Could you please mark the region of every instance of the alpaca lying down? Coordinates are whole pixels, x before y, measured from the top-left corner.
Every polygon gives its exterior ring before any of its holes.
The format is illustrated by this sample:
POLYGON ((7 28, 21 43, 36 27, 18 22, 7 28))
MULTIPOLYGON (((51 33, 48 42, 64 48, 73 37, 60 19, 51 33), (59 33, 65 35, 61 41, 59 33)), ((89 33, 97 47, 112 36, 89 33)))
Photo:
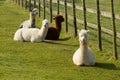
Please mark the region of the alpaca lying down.
POLYGON ((55 25, 56 26, 51 26, 48 28, 48 32, 46 36, 46 39, 49 40, 58 40, 61 32, 62 27, 62 23, 64 20, 63 16, 58 14, 54 17, 55 25))
POLYGON ((91 49, 87 46, 87 35, 89 31, 87 30, 83 30, 79 31, 78 29, 79 39, 80 43, 80 47, 76 50, 73 56, 73 63, 78 66, 83 65, 87 65, 88 66, 96 64, 95 63, 95 59, 94 54, 91 49))
POLYGON ((48 20, 44 19, 46 20, 43 20, 41 29, 35 28, 21 28, 17 30, 14 36, 14 40, 17 41, 26 41, 35 42, 39 42, 44 41, 45 38, 47 33, 49 24, 48 20))
POLYGON ((20 24, 19 28, 35 28, 36 26, 35 22, 36 24, 35 20, 36 16, 38 13, 38 12, 37 8, 35 8, 31 10, 30 13, 30 19, 29 19, 25 21, 20 24))
POLYGON ((86 51, 90 53, 86 54, 88 55, 82 54, 82 52, 80 48, 76 50, 76 51, 73 56, 73 60, 74 64, 78 66, 87 65, 87 66, 94 65, 95 64, 94 57, 92 50, 88 47, 88 51, 86 51))

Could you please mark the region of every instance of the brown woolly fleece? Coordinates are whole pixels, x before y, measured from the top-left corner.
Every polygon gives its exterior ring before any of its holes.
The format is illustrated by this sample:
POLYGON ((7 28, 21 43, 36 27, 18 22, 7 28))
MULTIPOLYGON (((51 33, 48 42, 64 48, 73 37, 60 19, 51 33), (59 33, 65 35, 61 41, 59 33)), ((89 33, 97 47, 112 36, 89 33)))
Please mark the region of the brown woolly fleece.
POLYGON ((48 28, 48 33, 47 31, 46 39, 51 40, 58 40, 59 38, 62 27, 62 23, 64 20, 63 16, 58 14, 57 14, 54 19, 55 21, 55 27, 51 26, 48 28))

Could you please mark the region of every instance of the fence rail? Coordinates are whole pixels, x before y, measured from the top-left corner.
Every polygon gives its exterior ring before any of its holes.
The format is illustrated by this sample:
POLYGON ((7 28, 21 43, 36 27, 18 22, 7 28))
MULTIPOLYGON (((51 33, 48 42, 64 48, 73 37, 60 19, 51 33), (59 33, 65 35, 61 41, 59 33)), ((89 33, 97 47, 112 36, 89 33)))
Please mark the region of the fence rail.
MULTIPOLYGON (((112 18, 112 14, 110 12, 104 11, 100 11, 100 15, 105 17, 112 18)), ((97 10, 89 8, 86 8, 86 11, 92 13, 97 14, 97 10)), ((80 6, 76 5, 76 9, 84 11, 83 10, 83 6, 80 6)), ((115 14, 115 18, 118 19, 120 19, 120 15, 119 14, 115 14)), ((67 6, 72 7, 72 4, 71 3, 67 3, 67 6)), ((58 2, 62 5, 64 5, 64 2, 62 1, 58 2)), ((55 0, 53 0, 52 3, 57 3, 57 1, 55 0)), ((50 0, 46 0, 48 1, 50 0)), ((83 0, 83 1, 84 1, 85 0, 83 0)))
POLYGON ((115 1, 111 0, 110 4, 111 2, 111 12, 107 12, 103 11, 100 10, 100 5, 99 0, 96 0, 96 10, 90 8, 86 8, 86 0, 79 1, 82 2, 83 6, 77 6, 79 5, 74 2, 77 0, 72 0, 72 3, 66 2, 71 0, 60 0, 62 1, 58 0, 12 0, 22 7, 25 7, 23 8, 28 9, 29 7, 29 11, 32 7, 38 7, 39 9, 39 18, 42 14, 41 13, 41 8, 43 8, 43 14, 44 12, 43 16, 45 16, 42 18, 46 18, 46 11, 50 12, 50 22, 52 22, 52 15, 55 14, 59 14, 63 12, 60 12, 60 5, 64 5, 64 7, 65 13, 62 14, 65 14, 65 20, 66 28, 66 32, 70 31, 67 29, 69 29, 68 26, 68 19, 72 19, 73 21, 73 22, 75 33, 74 33, 76 37, 77 33, 77 23, 79 23, 83 24, 85 29, 87 29, 87 26, 94 28, 98 30, 98 40, 99 50, 102 50, 102 44, 101 33, 102 31, 109 34, 113 36, 113 52, 115 59, 118 59, 117 50, 116 43, 117 43, 116 39, 117 37, 120 38, 120 32, 119 34, 116 30, 116 21, 114 20, 119 19, 120 19, 120 15, 119 14, 115 14, 114 7, 114 2, 115 1), (106 28, 101 26, 101 16, 102 16, 106 17, 111 18, 112 22, 113 30, 110 30, 106 28), (86 17, 87 19, 86 13, 89 13, 87 12, 94 14, 98 15, 97 16, 97 25, 87 22, 87 21, 86 17), (76 9, 78 10, 82 10, 84 15, 82 16, 84 16, 84 20, 79 20, 81 19, 77 18, 76 13, 76 9), (73 8, 73 16, 69 15, 68 16, 68 12, 67 7, 71 7, 72 10, 73 8), (52 3, 57 4, 57 10, 54 10, 52 5, 54 4, 52 3), (50 4, 50 7, 49 8, 45 6, 49 6, 45 4, 48 3, 50 4))

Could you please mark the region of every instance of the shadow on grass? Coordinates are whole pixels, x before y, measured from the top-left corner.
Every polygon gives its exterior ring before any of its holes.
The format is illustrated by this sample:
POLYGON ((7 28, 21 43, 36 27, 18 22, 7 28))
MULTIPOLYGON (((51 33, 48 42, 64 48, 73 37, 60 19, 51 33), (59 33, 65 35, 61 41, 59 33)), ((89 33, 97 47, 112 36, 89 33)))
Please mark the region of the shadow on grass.
POLYGON ((72 37, 68 37, 66 38, 65 38, 57 40, 45 40, 44 42, 46 43, 58 45, 71 46, 79 46, 79 44, 75 45, 77 44, 68 44, 70 43, 66 44, 68 43, 62 43, 57 41, 65 41, 70 39, 72 37))
POLYGON ((96 63, 95 67, 106 69, 111 70, 120 70, 120 68, 117 68, 114 64, 110 63, 96 63))
POLYGON ((70 46, 80 46, 77 44, 78 45, 70 44, 66 44, 57 42, 45 41, 44 42, 46 43, 59 45, 70 46))
POLYGON ((65 37, 67 38, 62 38, 57 41, 65 41, 70 39, 72 37, 65 37))

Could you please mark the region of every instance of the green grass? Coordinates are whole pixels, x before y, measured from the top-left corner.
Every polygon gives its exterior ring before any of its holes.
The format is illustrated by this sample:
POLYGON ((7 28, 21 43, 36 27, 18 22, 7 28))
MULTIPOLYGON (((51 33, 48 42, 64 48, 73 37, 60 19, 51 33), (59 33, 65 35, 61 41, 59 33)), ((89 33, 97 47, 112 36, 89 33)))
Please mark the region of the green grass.
MULTIPOLYGON (((75 66, 72 61, 72 56, 75 51, 79 46, 79 43, 77 39, 73 37, 73 28, 72 21, 69 21, 69 32, 65 34, 65 27, 63 27, 62 32, 60 38, 61 39, 57 41, 53 41, 47 40, 45 42, 37 43, 23 42, 19 42, 13 41, 13 37, 15 32, 18 28, 19 24, 27 18, 29 13, 25 10, 19 7, 14 3, 10 2, 10 0, 8 1, 0 1, 0 80, 119 80, 120 76, 120 59, 116 60, 113 59, 112 50, 112 37, 107 35, 108 34, 102 34, 103 47, 103 51, 99 51, 98 49, 97 34, 97 30, 89 28, 91 32, 90 31, 89 38, 89 45, 93 50, 95 54, 96 60, 96 65, 92 67, 80 66, 82 67, 75 66)), ((37 16, 37 26, 41 25, 42 17, 40 17, 40 20, 37 16)), ((117 38, 118 47, 117 45, 118 50, 118 54, 120 52, 119 47, 120 49, 120 40, 118 39, 117 38)), ((80 24, 78 24, 78 26, 83 26, 80 24)))

